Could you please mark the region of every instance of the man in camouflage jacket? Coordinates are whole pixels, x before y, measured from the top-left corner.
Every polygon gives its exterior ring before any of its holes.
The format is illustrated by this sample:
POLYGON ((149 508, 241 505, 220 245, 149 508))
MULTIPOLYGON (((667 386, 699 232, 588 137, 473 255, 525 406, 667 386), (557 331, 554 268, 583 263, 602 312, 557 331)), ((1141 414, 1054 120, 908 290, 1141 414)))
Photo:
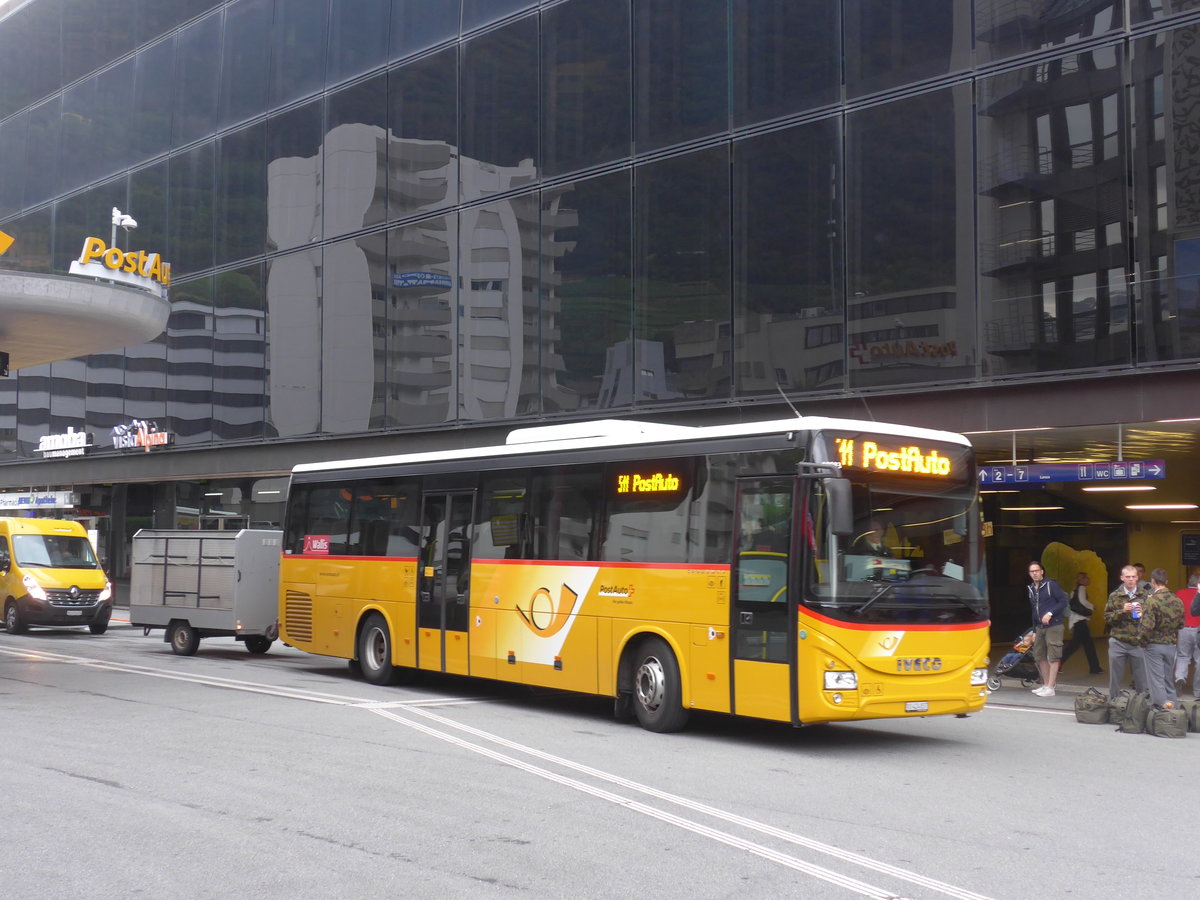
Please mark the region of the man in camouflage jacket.
POLYGON ((1110 594, 1106 604, 1104 615, 1110 631, 1109 650, 1110 697, 1115 697, 1121 690, 1127 666, 1132 670, 1134 689, 1140 692, 1147 689, 1144 661, 1145 633, 1141 624, 1142 620, 1134 617, 1135 604, 1140 604, 1144 608, 1149 594, 1138 585, 1139 579, 1137 569, 1130 564, 1121 569, 1121 586, 1110 594))
POLYGON ((1174 703, 1177 699, 1173 675, 1178 633, 1184 622, 1184 612, 1182 602, 1167 586, 1168 573, 1163 568, 1156 568, 1151 572, 1150 579, 1151 591, 1145 603, 1142 622, 1146 640, 1144 662, 1151 699, 1155 706, 1162 708, 1168 701, 1174 703))

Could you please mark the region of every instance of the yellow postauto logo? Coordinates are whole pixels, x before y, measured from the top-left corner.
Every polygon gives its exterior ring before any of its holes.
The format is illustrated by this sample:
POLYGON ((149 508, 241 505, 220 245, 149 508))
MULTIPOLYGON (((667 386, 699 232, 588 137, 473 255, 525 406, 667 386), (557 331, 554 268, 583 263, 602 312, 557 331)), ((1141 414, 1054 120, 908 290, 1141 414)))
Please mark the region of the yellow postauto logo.
POLYGON ((160 254, 137 250, 123 251, 117 247, 108 247, 102 239, 97 237, 87 237, 79 261, 83 265, 93 262, 98 262, 114 272, 122 272, 150 279, 167 287, 170 283, 170 264, 162 261, 160 254))

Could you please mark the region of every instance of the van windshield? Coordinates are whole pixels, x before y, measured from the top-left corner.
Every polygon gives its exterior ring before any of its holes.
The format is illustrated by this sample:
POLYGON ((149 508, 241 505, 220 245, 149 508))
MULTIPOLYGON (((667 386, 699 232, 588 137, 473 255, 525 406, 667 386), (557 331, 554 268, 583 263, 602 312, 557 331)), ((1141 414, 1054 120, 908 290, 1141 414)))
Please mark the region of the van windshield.
POLYGON ((17 563, 24 567, 45 568, 95 569, 99 566, 90 543, 86 537, 31 534, 20 534, 11 536, 17 563))

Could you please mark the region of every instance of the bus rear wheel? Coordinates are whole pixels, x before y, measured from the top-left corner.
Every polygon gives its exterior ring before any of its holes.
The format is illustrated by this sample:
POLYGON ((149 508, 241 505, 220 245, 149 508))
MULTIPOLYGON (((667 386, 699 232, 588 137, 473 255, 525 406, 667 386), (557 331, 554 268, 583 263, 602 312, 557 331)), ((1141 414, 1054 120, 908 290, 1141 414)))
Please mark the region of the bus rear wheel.
POLYGON ((358 660, 363 678, 368 682, 379 685, 390 685, 397 682, 399 674, 397 667, 392 665, 392 641, 386 621, 379 614, 375 613, 367 617, 360 630, 358 642, 358 660))
POLYGON ((668 645, 660 638, 652 637, 643 641, 638 650, 633 682, 633 705, 636 716, 642 727, 650 731, 662 733, 681 730, 687 723, 688 711, 681 706, 681 680, 678 662, 668 645))

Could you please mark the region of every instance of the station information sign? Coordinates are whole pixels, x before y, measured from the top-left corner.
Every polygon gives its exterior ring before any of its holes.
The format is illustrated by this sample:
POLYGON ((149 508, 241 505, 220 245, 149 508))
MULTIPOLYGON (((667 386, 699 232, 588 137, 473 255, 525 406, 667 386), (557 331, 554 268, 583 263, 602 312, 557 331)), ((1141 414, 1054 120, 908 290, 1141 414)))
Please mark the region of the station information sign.
POLYGON ((1123 460, 1114 462, 1092 463, 1067 463, 1008 465, 990 465, 980 464, 978 472, 979 486, 983 486, 1083 482, 1101 484, 1105 483, 1164 479, 1166 475, 1166 464, 1164 460, 1136 461, 1123 460))

